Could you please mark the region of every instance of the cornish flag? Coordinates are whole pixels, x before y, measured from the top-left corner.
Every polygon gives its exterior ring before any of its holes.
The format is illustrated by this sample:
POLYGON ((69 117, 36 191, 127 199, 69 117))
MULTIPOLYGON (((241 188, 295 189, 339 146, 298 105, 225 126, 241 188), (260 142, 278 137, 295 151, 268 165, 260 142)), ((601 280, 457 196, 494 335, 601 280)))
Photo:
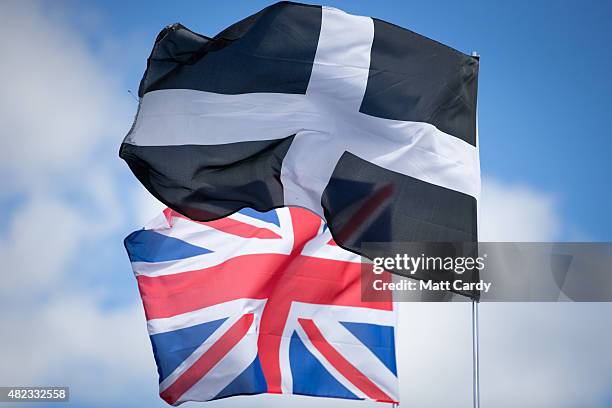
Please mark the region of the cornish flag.
POLYGON ((301 208, 283 208, 264 213, 246 209, 220 220, 205 222, 193 221, 169 209, 144 228, 127 236, 125 243, 142 297, 155 359, 158 367, 161 397, 170 404, 177 405, 187 401, 204 401, 245 394, 276 393, 396 402, 399 398, 394 339, 396 312, 390 296, 378 302, 366 302, 361 299, 361 270, 360 257, 335 245, 330 233, 319 217, 301 208))
POLYGON ((360 254, 364 242, 467 242, 476 240, 476 210, 480 187, 479 159, 476 134, 476 97, 479 60, 410 31, 377 19, 352 15, 334 8, 283 2, 272 5, 209 38, 177 24, 166 27, 157 37, 139 90, 140 106, 133 127, 123 142, 120 154, 147 189, 166 205, 195 220, 210 221, 248 207, 263 211, 284 206, 304 207, 325 218, 337 243, 344 248, 360 254), (386 204, 364 217, 359 214, 360 203, 370 201, 384 190, 386 204))

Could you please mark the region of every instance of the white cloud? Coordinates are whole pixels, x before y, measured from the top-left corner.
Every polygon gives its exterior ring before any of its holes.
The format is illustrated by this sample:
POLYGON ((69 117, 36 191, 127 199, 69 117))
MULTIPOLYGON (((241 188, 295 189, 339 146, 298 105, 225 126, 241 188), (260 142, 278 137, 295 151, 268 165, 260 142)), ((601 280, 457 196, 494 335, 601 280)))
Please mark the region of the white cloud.
POLYGON ((551 408, 585 406, 592 407, 605 406, 612 384, 612 355, 608 350, 612 340, 612 305, 604 303, 558 303, 500 304, 486 303, 481 305, 481 342, 483 406, 551 408))
POLYGON ((133 192, 135 207, 134 205, 135 217, 139 226, 144 226, 149 221, 156 217, 162 211, 167 207, 154 197, 141 185, 133 192))
POLYGON ((0 47, 3 59, 0 65, 0 76, 5 79, 0 97, 0 121, 3 127, 3 136, 0 142, 0 169, 4 176, 3 196, 22 195, 24 203, 12 213, 7 232, 0 242, 0 254, 6 271, 0 294, 19 293, 16 288, 27 289, 28 295, 59 285, 68 265, 78 253, 79 247, 86 242, 98 239, 120 227, 124 216, 117 197, 117 189, 112 170, 115 161, 119 162, 115 154, 109 160, 98 153, 109 148, 116 151, 120 135, 129 127, 130 101, 119 96, 116 79, 105 72, 82 36, 61 15, 59 6, 32 2, 0 2, 0 47), (107 138, 116 134, 117 139, 107 138))
POLYGON ((0 315, 0 323, 5 329, 0 339, 0 358, 3 368, 0 372, 0 384, 28 385, 49 384, 70 386, 73 400, 109 406, 130 406, 130 394, 151 395, 151 400, 157 402, 157 388, 154 363, 144 321, 142 306, 136 302, 117 309, 101 310, 90 292, 77 295, 67 292, 58 292, 55 296, 31 309, 21 309, 0 315))
POLYGON ((0 241, 0 257, 3 263, 3 279, 0 292, 4 296, 17 295, 21 292, 30 295, 42 289, 48 289, 58 284, 67 264, 73 257, 77 251, 84 233, 80 217, 71 209, 55 199, 47 197, 37 197, 32 199, 16 213, 10 226, 8 235, 0 241))
POLYGON ((397 344, 401 399, 407 406, 424 407, 471 407, 471 369, 470 304, 464 303, 401 303, 399 310, 399 322, 397 344))
POLYGON ((0 118, 4 135, 1 142, 1 166, 12 170, 12 176, 28 180, 33 183, 49 176, 50 172, 60 172, 73 171, 80 164, 88 163, 94 150, 103 136, 121 134, 129 123, 126 119, 130 110, 127 98, 118 98, 115 80, 106 74, 87 47, 83 37, 71 29, 70 22, 50 19, 38 2, 12 2, 0 3, 0 48, 2 52, 2 63, 0 67, 0 77, 5 78, 0 96, 0 118))
POLYGON ((3 264, 3 280, 0 286, 0 294, 6 297, 13 295, 23 296, 23 292, 29 296, 37 295, 42 291, 53 290, 56 286, 61 285, 70 264, 78 254, 80 249, 85 243, 93 242, 118 229, 125 219, 111 180, 105 171, 92 170, 90 180, 94 182, 92 188, 90 184, 80 192, 83 198, 94 203, 87 211, 82 211, 78 207, 47 193, 33 193, 27 199, 24 205, 14 212, 5 236, 0 238, 0 258, 3 264))
POLYGON ((52 384, 73 386, 73 399, 101 405, 129 405, 121 402, 134 393, 150 396, 157 405, 154 361, 151 356, 142 310, 134 290, 134 303, 107 309, 96 295, 101 289, 91 285, 84 287, 68 272, 86 276, 88 265, 96 260, 88 260, 75 269, 69 267, 79 260, 80 250, 87 244, 96 244, 122 228, 126 211, 119 203, 120 188, 113 167, 120 164, 116 151, 122 135, 130 126, 134 102, 119 92, 116 78, 107 73, 82 36, 66 17, 61 5, 35 2, 0 2, 0 48, 2 52, 0 75, 5 79, 0 97, 0 121, 3 127, 3 136, 0 142, 0 169, 4 176, 3 197, 19 196, 24 203, 9 213, 10 219, 0 242, 3 277, 0 287, 0 326, 4 328, 0 337, 0 384, 52 384))
MULTIPOLYGON (((612 341, 612 305, 599 303, 484 303, 480 306, 480 354, 481 400, 483 406, 499 407, 556 408, 583 406, 595 407, 604 406, 612 385, 612 354, 607 351, 612 341)), ((471 305, 467 303, 406 303, 400 305, 400 326, 398 340, 402 401, 408 405, 432 407, 470 407, 472 402, 471 305)))
POLYGON ((561 229, 561 218, 556 207, 556 201, 554 197, 525 185, 505 185, 495 180, 484 178, 482 188, 482 196, 480 206, 479 231, 479 240, 485 242, 545 242, 558 240, 561 229))

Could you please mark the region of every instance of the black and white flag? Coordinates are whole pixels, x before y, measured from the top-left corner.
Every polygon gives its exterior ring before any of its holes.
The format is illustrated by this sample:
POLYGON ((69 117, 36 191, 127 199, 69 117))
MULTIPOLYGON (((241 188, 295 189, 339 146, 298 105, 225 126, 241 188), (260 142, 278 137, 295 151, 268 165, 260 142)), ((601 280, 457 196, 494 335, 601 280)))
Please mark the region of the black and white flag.
POLYGON ((224 30, 213 38, 194 33, 177 23, 164 29, 157 38, 139 89, 140 104, 135 123, 123 142, 120 155, 147 189, 166 205, 195 220, 210 220, 226 216, 246 206, 262 211, 282 206, 301 206, 325 217, 338 244, 360 254, 362 242, 420 241, 431 242, 476 241, 477 201, 481 184, 476 133, 476 100, 478 59, 400 27, 374 18, 351 15, 334 8, 283 2, 274 4, 224 30))

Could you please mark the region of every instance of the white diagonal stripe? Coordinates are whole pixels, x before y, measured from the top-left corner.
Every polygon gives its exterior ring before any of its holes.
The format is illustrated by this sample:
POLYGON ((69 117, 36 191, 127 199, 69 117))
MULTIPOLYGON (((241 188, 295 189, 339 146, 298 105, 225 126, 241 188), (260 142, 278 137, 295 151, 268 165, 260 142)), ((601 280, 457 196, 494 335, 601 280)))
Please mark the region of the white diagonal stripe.
POLYGON ((251 325, 249 332, 203 377, 197 382, 178 399, 175 405, 190 401, 207 401, 212 399, 230 384, 254 361, 257 356, 257 336, 255 332, 255 325, 251 325))
POLYGON ((308 350, 321 364, 339 383, 359 398, 364 399, 368 399, 368 396, 339 372, 319 351, 312 343, 301 326, 297 325, 295 330, 304 345, 308 350))
POLYGON ((321 318, 314 321, 328 342, 348 361, 369 379, 377 385, 387 395, 395 400, 399 400, 398 383, 397 377, 370 351, 347 329, 337 321, 333 321, 329 319, 321 318))
MULTIPOLYGON (((160 394, 171 385, 187 370, 227 332, 245 313, 254 313, 254 319, 246 334, 239 342, 200 382, 195 384, 186 394, 191 392, 200 393, 204 392, 208 397, 195 400, 206 400, 212 398, 226 386, 245 368, 252 362, 257 352, 257 342, 260 320, 265 301, 251 301, 247 300, 245 304, 248 308, 241 314, 231 315, 212 334, 167 377, 160 384, 160 394), (207 382, 208 386, 197 388, 202 381, 207 382), (247 364, 242 369, 238 368, 240 364, 247 364)), ((179 401, 185 401, 184 397, 180 397, 179 401)), ((227 311, 231 313, 232 309, 227 311)))

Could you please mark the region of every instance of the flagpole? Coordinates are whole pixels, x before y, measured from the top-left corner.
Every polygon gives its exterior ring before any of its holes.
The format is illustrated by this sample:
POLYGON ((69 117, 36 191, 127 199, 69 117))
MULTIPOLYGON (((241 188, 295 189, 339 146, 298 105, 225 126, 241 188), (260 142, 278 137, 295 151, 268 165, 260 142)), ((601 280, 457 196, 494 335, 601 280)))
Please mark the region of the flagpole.
POLYGON ((480 408, 480 392, 479 369, 479 326, 478 301, 472 299, 472 340, 473 384, 473 408, 480 408))
MULTIPOLYGON (((480 388, 479 365, 479 311, 479 300, 472 300, 472 341, 473 385, 473 408, 480 408, 480 388)), ((478 136, 478 115, 476 111, 476 146, 479 147, 478 136)), ((480 197, 477 198, 477 216, 481 215, 479 209, 480 197)), ((479 59, 480 55, 475 51, 473 51, 471 56, 479 59)))

